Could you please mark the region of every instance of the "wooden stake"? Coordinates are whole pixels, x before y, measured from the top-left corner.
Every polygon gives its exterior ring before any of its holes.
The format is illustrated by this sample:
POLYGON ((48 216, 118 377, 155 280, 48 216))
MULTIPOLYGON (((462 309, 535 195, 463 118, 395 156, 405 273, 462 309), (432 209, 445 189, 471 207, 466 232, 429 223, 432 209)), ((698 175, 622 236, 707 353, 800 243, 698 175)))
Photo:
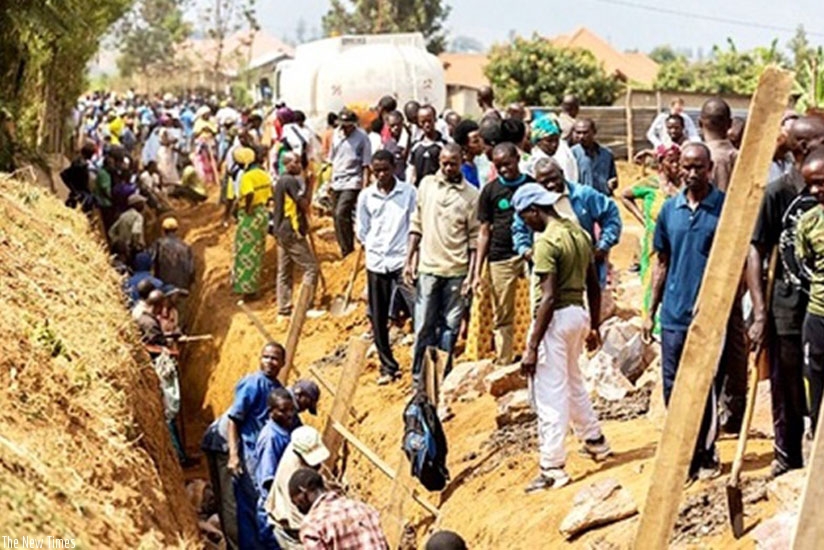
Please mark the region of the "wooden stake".
POLYGON ((338 456, 343 440, 339 432, 334 429, 333 424, 336 421, 343 425, 349 413, 361 373, 364 367, 365 358, 369 342, 360 338, 351 338, 346 361, 342 370, 332 407, 323 432, 323 442, 331 454, 326 463, 331 470, 335 473, 338 456))
POLYGON ((667 549, 671 531, 675 521, 702 417, 694 412, 703 410, 721 353, 728 319, 746 258, 749 244, 766 183, 766 175, 772 158, 782 116, 792 84, 790 73, 769 66, 763 73, 751 105, 742 148, 736 163, 697 301, 695 315, 687 336, 662 436, 659 444, 649 487, 634 545, 637 550, 667 549))
POLYGON ((625 108, 626 118, 627 160, 632 163, 634 156, 634 138, 633 119, 632 96, 632 88, 628 86, 626 93, 626 104, 625 108))
POLYGON ((824 472, 824 437, 822 437, 822 422, 818 422, 810 462, 806 476, 804 489, 801 500, 801 507, 792 540, 792 550, 809 550, 820 548, 824 539, 824 524, 818 514, 818 508, 824 500, 824 486, 821 482, 821 476, 824 472))
MULTIPOLYGON (((395 471, 378 455, 344 426, 337 421, 333 421, 332 425, 352 446, 360 452, 374 465, 383 473, 388 477, 393 480, 397 477, 395 471)), ((436 517, 440 514, 438 508, 419 496, 416 491, 407 488, 411 494, 412 498, 425 509, 436 517)))
POLYGON ((292 367, 296 350, 306 318, 306 313, 312 303, 315 289, 315 285, 311 285, 301 284, 300 292, 297 303, 292 313, 285 346, 286 352, 286 362, 279 374, 279 378, 282 384, 287 385, 289 373, 292 367))

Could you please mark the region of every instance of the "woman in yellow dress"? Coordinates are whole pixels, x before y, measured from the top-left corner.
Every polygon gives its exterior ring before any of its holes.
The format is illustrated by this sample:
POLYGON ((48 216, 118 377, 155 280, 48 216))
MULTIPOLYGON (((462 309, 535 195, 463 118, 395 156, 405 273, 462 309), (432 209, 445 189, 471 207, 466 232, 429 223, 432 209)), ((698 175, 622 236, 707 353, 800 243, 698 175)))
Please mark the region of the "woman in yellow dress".
POLYGON ((267 203, 272 196, 272 180, 268 173, 261 167, 266 154, 263 148, 256 146, 254 161, 245 169, 240 181, 239 190, 239 209, 234 251, 233 292, 252 298, 256 296, 260 289, 260 276, 265 247, 268 222, 267 203))

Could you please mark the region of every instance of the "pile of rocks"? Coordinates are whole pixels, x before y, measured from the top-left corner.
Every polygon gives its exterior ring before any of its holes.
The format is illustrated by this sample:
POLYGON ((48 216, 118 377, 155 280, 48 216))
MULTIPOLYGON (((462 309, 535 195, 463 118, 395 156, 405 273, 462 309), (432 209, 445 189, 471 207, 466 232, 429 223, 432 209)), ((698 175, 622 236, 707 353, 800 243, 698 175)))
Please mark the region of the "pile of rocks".
MULTIPOLYGON (((660 384, 659 351, 658 343, 644 344, 641 335, 641 318, 636 316, 626 320, 616 316, 611 318, 601 326, 603 346, 592 358, 583 353, 579 365, 587 388, 595 398, 612 402, 619 402, 639 392, 643 392, 645 397, 650 394, 650 388, 660 384)), ((486 393, 495 398, 498 404, 497 424, 499 428, 506 426, 535 420, 527 379, 520 375, 520 363, 503 366, 497 366, 490 360, 458 364, 443 382, 441 401, 446 406, 456 401, 471 401, 486 393)), ((660 388, 655 388, 651 393, 661 393, 660 388)))

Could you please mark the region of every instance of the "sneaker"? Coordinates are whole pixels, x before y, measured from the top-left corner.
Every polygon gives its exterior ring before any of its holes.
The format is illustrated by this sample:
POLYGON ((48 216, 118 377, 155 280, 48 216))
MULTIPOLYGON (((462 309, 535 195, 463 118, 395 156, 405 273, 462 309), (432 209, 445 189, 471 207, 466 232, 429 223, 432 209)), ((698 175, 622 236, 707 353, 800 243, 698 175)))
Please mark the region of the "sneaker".
POLYGON ((385 386, 390 384, 401 378, 398 372, 397 374, 381 374, 377 380, 377 385, 381 386, 385 386))
POLYGON ((717 451, 713 451, 712 453, 708 453, 702 462, 697 474, 697 479, 704 481, 718 478, 721 474, 721 469, 720 462, 717 456, 717 451))
POLYGON ((525 488, 525 493, 528 494, 552 488, 560 488, 568 484, 571 480, 563 468, 551 468, 546 470, 542 470, 537 477, 532 480, 525 488))
POLYGON ((580 450, 580 454, 587 456, 596 461, 600 461, 605 459, 612 455, 612 451, 603 433, 599 438, 587 440, 585 440, 583 445, 580 450))

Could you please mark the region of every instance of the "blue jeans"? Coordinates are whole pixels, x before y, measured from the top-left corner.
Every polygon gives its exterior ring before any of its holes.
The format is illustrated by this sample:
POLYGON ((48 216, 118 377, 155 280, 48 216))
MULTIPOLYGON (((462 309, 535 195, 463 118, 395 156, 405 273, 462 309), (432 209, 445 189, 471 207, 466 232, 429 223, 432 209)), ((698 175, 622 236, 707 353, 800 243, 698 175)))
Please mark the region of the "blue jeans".
MULTIPOLYGON (((708 397, 689 472, 693 475, 709 460, 715 456, 715 443, 718 433, 717 396, 720 390, 718 382, 723 380, 723 373, 718 372, 716 376, 708 397)), ((664 402, 668 406, 687 335, 687 331, 671 330, 663 329, 661 333, 661 351, 662 379, 664 395, 664 402)))
POLYGON ((459 332, 465 304, 461 291, 465 276, 453 277, 443 277, 427 274, 420 274, 418 279, 414 321, 415 335, 413 366, 413 381, 420 385, 424 355, 427 347, 434 346, 449 353, 450 357, 446 369, 447 374, 451 368, 451 354, 459 332))

